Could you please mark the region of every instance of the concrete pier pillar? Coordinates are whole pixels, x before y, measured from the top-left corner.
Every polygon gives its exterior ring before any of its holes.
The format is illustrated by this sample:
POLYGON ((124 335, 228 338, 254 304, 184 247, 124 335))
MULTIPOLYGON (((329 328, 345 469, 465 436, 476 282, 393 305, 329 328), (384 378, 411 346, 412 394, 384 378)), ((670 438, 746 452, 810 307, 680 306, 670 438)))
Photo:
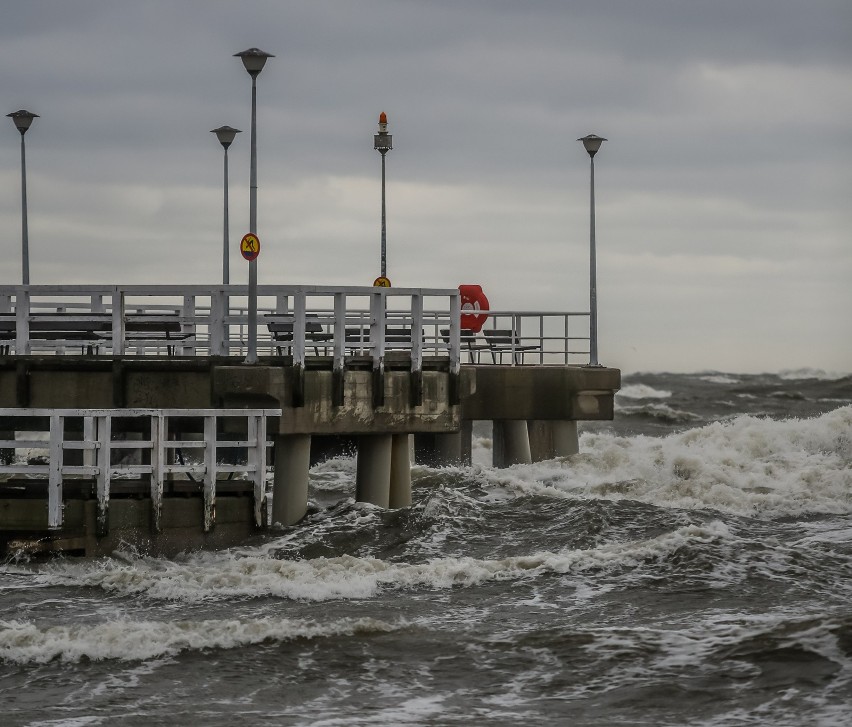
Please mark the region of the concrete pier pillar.
POLYGON ((579 452, 577 426, 576 421, 562 420, 529 420, 528 428, 532 461, 542 461, 556 457, 573 455, 579 452))
POLYGON ((300 521, 305 515, 307 511, 309 469, 310 465, 311 435, 273 435, 274 449, 274 470, 272 508, 272 522, 284 525, 292 525, 300 521))
POLYGON ((393 509, 411 506, 412 497, 411 488, 411 474, 410 443, 413 436, 406 434, 393 434, 392 439, 389 499, 389 507, 393 509))
POLYGON ((527 422, 523 420, 494 420, 493 425, 493 467, 506 467, 516 464, 528 464, 532 462, 527 422))
POLYGON ((424 433, 415 435, 416 462, 427 466, 434 467, 453 465, 470 465, 471 461, 472 441, 472 420, 462 420, 459 432, 441 433, 424 433))
POLYGON ((390 487, 393 434, 378 434, 376 435, 362 435, 358 441, 358 450, 356 468, 356 500, 360 502, 367 502, 385 508, 389 508, 390 498, 390 487))
POLYGON ((553 448, 554 456, 561 457, 573 455, 579 453, 578 430, 576 421, 568 420, 559 420, 551 422, 553 441, 553 448))

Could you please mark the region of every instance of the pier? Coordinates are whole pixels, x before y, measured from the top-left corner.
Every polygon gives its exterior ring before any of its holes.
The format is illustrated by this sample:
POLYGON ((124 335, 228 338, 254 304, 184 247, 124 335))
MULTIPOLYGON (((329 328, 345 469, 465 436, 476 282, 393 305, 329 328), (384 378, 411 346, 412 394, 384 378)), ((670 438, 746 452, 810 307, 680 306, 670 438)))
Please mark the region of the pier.
POLYGON ((28 286, 0 286, 0 501, 0 551, 110 553, 121 541, 159 554, 232 544, 271 524, 297 524, 307 513, 308 474, 311 464, 347 447, 357 450, 356 499, 383 507, 404 507, 411 503, 411 464, 462 464, 470 462, 472 422, 492 421, 494 465, 499 467, 577 453, 577 421, 611 419, 620 371, 590 363, 589 312, 482 311, 482 331, 464 328, 460 290, 313 286, 257 286, 257 310, 251 311, 247 286, 28 286), (245 360, 252 337, 259 357, 256 363, 245 360), (272 472, 271 508, 267 504, 266 471, 272 472))

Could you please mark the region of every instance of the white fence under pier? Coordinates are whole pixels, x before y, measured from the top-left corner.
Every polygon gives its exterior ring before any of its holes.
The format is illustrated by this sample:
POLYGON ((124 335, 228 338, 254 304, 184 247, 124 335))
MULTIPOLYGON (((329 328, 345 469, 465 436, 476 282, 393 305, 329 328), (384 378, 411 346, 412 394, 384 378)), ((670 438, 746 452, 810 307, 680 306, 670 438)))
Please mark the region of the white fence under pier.
POLYGON ((98 535, 108 531, 111 481, 118 479, 148 477, 154 530, 160 532, 163 501, 164 484, 170 477, 183 475, 198 482, 204 505, 204 532, 214 527, 217 476, 238 474, 253 484, 254 517, 257 527, 265 523, 267 455, 267 417, 281 415, 280 409, 76 409, 0 408, 0 418, 7 433, 17 433, 14 439, 0 440, 0 450, 6 450, 0 475, 21 477, 25 488, 26 478, 47 479, 48 528, 59 529, 63 526, 63 483, 70 478, 93 478, 96 486, 98 535), (246 461, 243 465, 227 462, 220 452, 224 447, 239 450, 246 461), (227 419, 228 431, 246 432, 245 438, 226 439, 222 430, 227 419), (66 463, 68 451, 82 451, 82 464, 66 463), (142 434, 141 438, 127 439, 116 435, 127 430, 142 434), (194 439, 183 438, 187 432, 202 435, 194 439), (186 459, 182 452, 192 453, 186 459))

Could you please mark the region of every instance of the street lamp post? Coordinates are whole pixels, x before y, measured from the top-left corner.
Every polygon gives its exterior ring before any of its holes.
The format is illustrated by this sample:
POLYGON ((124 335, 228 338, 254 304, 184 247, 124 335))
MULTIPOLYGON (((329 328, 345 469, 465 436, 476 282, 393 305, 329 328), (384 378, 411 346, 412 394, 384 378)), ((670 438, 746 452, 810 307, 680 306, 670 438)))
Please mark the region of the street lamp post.
POLYGON ((386 213, 385 190, 385 158, 388 151, 392 149, 392 135, 388 134, 387 127, 387 116, 385 112, 381 112, 379 117, 378 132, 374 137, 374 149, 380 152, 381 156, 381 266, 381 277, 385 279, 387 275, 386 256, 386 213))
POLYGON ((229 211, 228 188, 229 177, 228 166, 228 150, 237 133, 242 133, 239 130, 226 125, 210 131, 216 134, 218 140, 224 149, 224 211, 223 234, 223 285, 229 285, 229 211))
POLYGON ((30 285, 29 266, 28 223, 26 180, 25 142, 24 137, 26 132, 30 127, 34 118, 39 118, 37 114, 24 110, 20 110, 6 115, 12 119, 21 136, 22 219, 22 279, 23 285, 30 285))
POLYGON ((590 177, 590 365, 599 366, 598 357, 597 301, 596 280, 596 256, 595 233, 595 203, 594 180, 594 157, 606 139, 593 134, 577 139, 583 144, 590 157, 591 166, 590 177))
MULTIPOLYGON (((252 234, 257 235, 257 168, 256 145, 256 80, 263 68, 267 59, 275 56, 256 48, 251 48, 234 55, 241 58, 245 68, 252 78, 250 150, 251 157, 250 168, 250 213, 249 230, 252 234)), ((257 364, 257 262, 255 258, 249 262, 248 338, 248 350, 245 364, 257 364)))

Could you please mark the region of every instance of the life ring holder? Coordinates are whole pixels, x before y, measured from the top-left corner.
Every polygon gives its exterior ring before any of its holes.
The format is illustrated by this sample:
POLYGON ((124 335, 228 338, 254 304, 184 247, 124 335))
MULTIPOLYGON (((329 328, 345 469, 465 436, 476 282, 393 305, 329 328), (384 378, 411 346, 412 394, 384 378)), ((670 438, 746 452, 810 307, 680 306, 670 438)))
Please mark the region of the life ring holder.
POLYGON ((461 308, 460 326, 462 330, 468 330, 474 333, 478 333, 484 325, 488 317, 484 312, 489 311, 489 302, 480 285, 468 285, 459 285, 461 308))

